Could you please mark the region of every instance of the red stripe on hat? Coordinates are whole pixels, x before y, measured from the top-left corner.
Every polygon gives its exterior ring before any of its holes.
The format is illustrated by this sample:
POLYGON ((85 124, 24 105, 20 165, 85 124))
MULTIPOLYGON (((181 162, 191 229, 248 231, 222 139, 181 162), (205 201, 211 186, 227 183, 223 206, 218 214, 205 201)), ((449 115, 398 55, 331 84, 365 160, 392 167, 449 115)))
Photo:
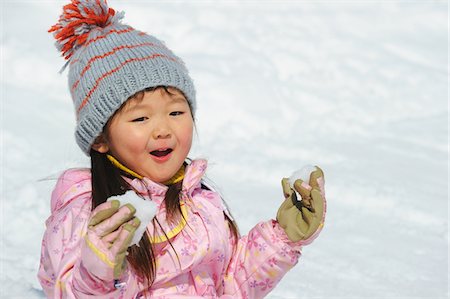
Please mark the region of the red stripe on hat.
POLYGON ((99 59, 104 58, 113 54, 120 50, 125 49, 129 49, 141 47, 145 46, 149 46, 160 47, 160 46, 153 43, 147 42, 148 43, 144 43, 133 45, 123 45, 115 48, 114 47, 112 51, 104 53, 105 54, 95 56, 90 59, 89 60, 84 68, 80 74, 80 78, 72 85, 72 93, 74 90, 78 85, 80 81, 82 76, 89 70, 93 62, 99 59))
POLYGON ((113 33, 122 34, 133 31, 135 29, 131 27, 128 27, 130 28, 120 30, 114 29, 108 32, 104 35, 96 37, 90 40, 84 45, 86 46, 101 39, 105 38, 109 35, 113 33))
MULTIPOLYGON (((83 44, 84 47, 83 52, 85 51, 86 47, 92 43, 104 38, 105 38, 111 34, 114 33, 118 34, 122 34, 130 32, 134 30, 136 30, 131 27, 128 27, 130 28, 120 30, 114 29, 108 32, 104 35, 99 36, 94 38, 90 40, 85 44, 83 44)), ((71 64, 73 64, 78 61, 79 61, 79 59, 75 59, 71 61, 71 64)), ((86 37, 87 39, 87 36, 86 37)))
POLYGON ((100 81, 101 81, 108 76, 109 76, 127 64, 136 61, 141 61, 149 59, 153 59, 157 57, 166 58, 168 59, 176 62, 176 59, 173 58, 165 55, 159 54, 154 54, 152 55, 140 58, 132 58, 125 61, 122 64, 115 68, 109 71, 104 74, 99 78, 96 80, 95 84, 83 100, 80 106, 77 110, 77 116, 81 110, 87 104, 90 97, 94 91, 98 88, 100 81))

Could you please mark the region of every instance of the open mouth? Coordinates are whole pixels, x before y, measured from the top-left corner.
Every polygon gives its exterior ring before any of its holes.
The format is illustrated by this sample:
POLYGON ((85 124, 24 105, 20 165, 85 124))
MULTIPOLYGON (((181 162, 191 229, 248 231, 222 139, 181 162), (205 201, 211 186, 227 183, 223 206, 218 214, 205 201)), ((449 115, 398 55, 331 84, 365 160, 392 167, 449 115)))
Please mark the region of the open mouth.
POLYGON ((161 149, 150 152, 151 155, 158 157, 162 157, 166 156, 172 152, 173 150, 169 148, 167 149, 161 149))

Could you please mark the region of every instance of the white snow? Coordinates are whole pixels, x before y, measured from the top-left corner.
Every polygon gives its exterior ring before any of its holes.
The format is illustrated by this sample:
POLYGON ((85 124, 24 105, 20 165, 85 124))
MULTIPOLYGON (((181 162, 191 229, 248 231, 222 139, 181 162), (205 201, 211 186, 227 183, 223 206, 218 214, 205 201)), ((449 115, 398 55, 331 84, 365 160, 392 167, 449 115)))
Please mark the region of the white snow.
POLYGON ((299 169, 294 171, 288 178, 291 188, 294 189, 294 184, 296 180, 300 179, 308 184, 309 184, 310 178, 311 173, 317 169, 315 166, 308 164, 299 169))
POLYGON ((137 246, 145 232, 147 226, 156 214, 156 204, 149 200, 144 200, 136 194, 136 192, 131 190, 122 195, 109 197, 107 201, 114 200, 119 200, 121 206, 127 204, 131 204, 135 208, 135 212, 134 217, 138 218, 141 223, 135 232, 131 242, 130 246, 137 244, 137 246))
MULTIPOLYGON (((126 11, 124 22, 163 39, 186 63, 198 89, 197 134, 190 157, 203 157, 209 160, 209 175, 225 195, 232 212, 244 234, 259 221, 274 217, 283 200, 280 180, 305 163, 317 163, 325 172, 328 213, 325 227, 319 238, 304 250, 299 264, 290 272, 267 298, 448 298, 448 110, 448 1, 213 1, 127 1, 109 0, 110 7, 126 11)), ((76 146, 73 135, 75 117, 67 85, 67 73, 57 74, 64 62, 55 48, 52 36, 45 31, 57 21, 65 1, 21 1, 3 0, 1 4, 1 155, 1 298, 45 298, 36 277, 40 254, 40 244, 49 210, 50 193, 59 174, 67 167, 89 167, 89 161, 76 146)))

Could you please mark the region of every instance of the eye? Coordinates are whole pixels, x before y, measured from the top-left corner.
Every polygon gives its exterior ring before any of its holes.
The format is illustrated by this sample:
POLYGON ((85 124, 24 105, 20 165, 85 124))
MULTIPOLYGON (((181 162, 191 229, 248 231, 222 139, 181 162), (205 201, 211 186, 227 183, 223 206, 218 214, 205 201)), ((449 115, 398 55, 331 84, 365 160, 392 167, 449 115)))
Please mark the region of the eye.
POLYGON ((184 112, 182 111, 173 111, 175 112, 171 112, 170 115, 172 116, 176 116, 184 114, 184 112))
POLYGON ((133 119, 132 122, 140 122, 144 121, 148 119, 147 117, 138 117, 140 118, 133 119))

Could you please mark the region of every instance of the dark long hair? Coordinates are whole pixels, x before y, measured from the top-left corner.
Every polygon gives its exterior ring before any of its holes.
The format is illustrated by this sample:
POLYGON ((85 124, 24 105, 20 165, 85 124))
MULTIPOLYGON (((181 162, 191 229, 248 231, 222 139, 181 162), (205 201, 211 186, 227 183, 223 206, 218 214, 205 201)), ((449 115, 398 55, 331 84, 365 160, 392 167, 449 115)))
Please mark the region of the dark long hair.
MULTIPOLYGON (((92 192, 92 209, 104 202, 111 196, 121 195, 131 188, 122 176, 122 171, 117 168, 107 159, 106 154, 103 154, 91 149, 90 155, 91 155, 92 192)), ((139 247, 135 245, 130 247, 128 251, 127 261, 134 271, 143 281, 145 283, 151 286, 154 280, 156 269, 155 260, 152 246, 147 234, 145 234, 139 243, 139 247)))
MULTIPOLYGON (((132 188, 122 176, 131 176, 119 169, 112 164, 104 153, 100 153, 92 149, 90 150, 91 164, 92 188, 92 209, 105 202, 109 197, 123 194, 132 188)), ((147 231, 139 242, 139 246, 131 246, 128 250, 127 261, 137 276, 149 287, 153 284, 156 272, 156 267, 154 250, 147 231)), ((169 185, 165 197, 164 202, 167 213, 167 217, 166 221, 173 223, 180 220, 182 216, 179 197, 182 187, 182 181, 175 184, 169 185)), ((237 239, 239 235, 238 229, 236 223, 225 214, 234 237, 237 239)), ((159 87, 155 87, 139 92, 131 97, 142 98, 145 92, 154 90, 159 87)), ((155 216, 153 220, 154 227, 161 226, 155 216)), ((104 136, 106 133, 107 123, 103 132, 104 136)), ((166 92, 170 93, 166 87, 162 87, 166 92)), ((174 249, 169 239, 169 243, 174 249)))

